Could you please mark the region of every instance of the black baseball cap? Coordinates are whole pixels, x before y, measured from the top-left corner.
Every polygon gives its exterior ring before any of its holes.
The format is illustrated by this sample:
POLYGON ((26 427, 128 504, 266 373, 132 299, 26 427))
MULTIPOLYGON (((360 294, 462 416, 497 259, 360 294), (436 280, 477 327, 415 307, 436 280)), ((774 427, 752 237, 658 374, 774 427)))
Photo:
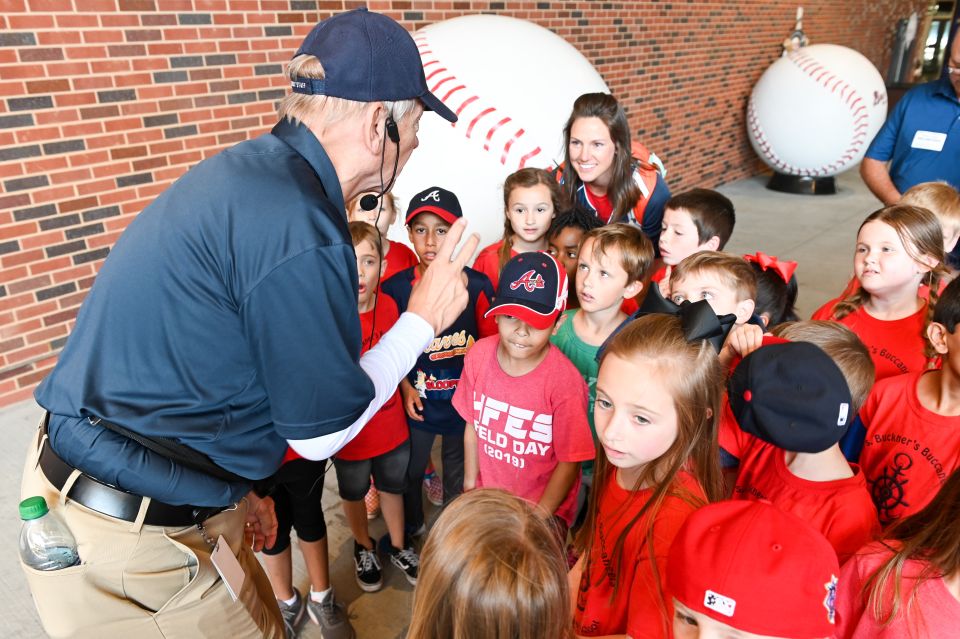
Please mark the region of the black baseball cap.
POLYGON ((418 49, 411 35, 397 22, 385 15, 369 11, 364 7, 335 15, 317 24, 306 37, 294 55, 307 54, 317 57, 324 68, 325 79, 291 78, 291 87, 294 92, 309 95, 326 95, 360 102, 393 101, 419 99, 427 110, 432 110, 449 122, 457 122, 457 116, 428 89, 418 49))
POLYGON ((463 216, 461 206, 457 197, 453 192, 437 186, 431 186, 411 198, 405 218, 405 223, 408 224, 417 215, 424 212, 436 214, 447 222, 451 224, 463 216))
POLYGON ((812 453, 821 452, 836 444, 846 432, 853 415, 849 415, 852 399, 846 380, 836 363, 820 348, 808 342, 787 342, 762 346, 743 359, 734 371, 728 383, 728 396, 731 409, 742 430, 787 451, 812 453))
POLYGON ((484 316, 507 315, 515 317, 538 329, 544 329, 550 327, 565 307, 568 293, 566 272, 550 254, 543 252, 527 252, 516 255, 505 264, 500 274, 494 302, 484 316))

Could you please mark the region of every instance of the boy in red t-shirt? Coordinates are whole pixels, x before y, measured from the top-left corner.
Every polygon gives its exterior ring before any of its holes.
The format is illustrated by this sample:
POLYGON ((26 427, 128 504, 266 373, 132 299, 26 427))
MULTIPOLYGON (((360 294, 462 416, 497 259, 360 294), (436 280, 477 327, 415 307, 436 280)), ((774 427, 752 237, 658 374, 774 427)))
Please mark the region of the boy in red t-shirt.
POLYGON ((882 380, 877 383, 860 414, 858 438, 846 448, 848 458, 857 459, 866 476, 881 523, 885 526, 905 516, 918 512, 931 500, 952 472, 960 466, 960 386, 960 332, 956 329, 960 323, 960 280, 954 280, 944 290, 927 331, 928 338, 937 354, 942 358, 942 369, 915 372, 882 380))
MULTIPOLYGON (((358 435, 336 454, 334 461, 344 513, 354 538, 354 556, 357 584, 366 592, 378 591, 382 585, 381 565, 377 553, 377 546, 369 533, 364 497, 370 486, 371 474, 380 493, 380 502, 388 532, 380 541, 380 549, 413 585, 417 582, 419 558, 411 544, 406 543, 404 536, 403 494, 406 488, 406 473, 410 455, 408 427, 399 392, 395 392, 358 435)), ((350 222, 349 227, 356 256, 359 279, 358 298, 362 335, 362 352, 369 350, 398 319, 399 314, 396 304, 388 295, 377 295, 377 282, 387 263, 380 251, 380 238, 375 228, 363 222, 350 222)))
POLYGON ((880 531, 863 474, 842 456, 838 443, 865 395, 874 371, 869 354, 850 331, 839 326, 823 323, 833 358, 816 345, 807 341, 768 343, 745 357, 735 369, 729 381, 729 406, 722 420, 720 442, 723 449, 739 460, 739 468, 733 499, 766 500, 806 521, 829 540, 842 563, 880 531), (858 386, 856 398, 852 396, 847 376, 858 386), (842 370, 836 362, 841 362, 847 371, 842 370))
POLYGON ((464 491, 479 487, 502 488, 539 506, 541 515, 556 519, 562 541, 573 519, 580 479, 580 464, 594 458, 594 443, 586 418, 587 386, 575 367, 550 341, 552 329, 566 302, 566 272, 547 253, 521 253, 504 264, 495 299, 487 315, 495 316, 499 334, 479 340, 468 353, 453 405, 469 425, 465 431, 464 491))
POLYGON ((717 637, 744 639, 832 639, 836 630, 836 598, 840 571, 837 560, 826 540, 802 520, 763 502, 723 501, 705 506, 690 515, 674 539, 668 557, 666 574, 667 590, 674 603, 673 638, 678 639, 717 637))

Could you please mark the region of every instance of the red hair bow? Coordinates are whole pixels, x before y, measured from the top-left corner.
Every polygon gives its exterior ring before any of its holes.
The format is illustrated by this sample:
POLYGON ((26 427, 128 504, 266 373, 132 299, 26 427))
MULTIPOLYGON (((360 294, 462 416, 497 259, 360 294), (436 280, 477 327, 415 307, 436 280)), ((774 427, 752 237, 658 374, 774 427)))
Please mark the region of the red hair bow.
POLYGON ((743 255, 746 261, 758 264, 762 270, 774 270, 782 277, 785 283, 789 283, 799 263, 793 261, 779 261, 776 256, 771 256, 759 251, 754 255, 743 255))

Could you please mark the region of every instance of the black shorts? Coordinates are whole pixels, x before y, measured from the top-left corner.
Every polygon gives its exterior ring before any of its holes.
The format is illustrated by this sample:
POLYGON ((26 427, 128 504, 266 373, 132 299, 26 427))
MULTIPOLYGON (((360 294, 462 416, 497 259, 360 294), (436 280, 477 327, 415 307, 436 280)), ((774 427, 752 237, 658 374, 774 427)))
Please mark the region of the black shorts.
POLYGON ((314 461, 303 459, 296 459, 284 464, 282 476, 272 495, 274 500, 278 526, 277 541, 271 549, 263 549, 264 554, 276 555, 281 553, 289 547, 291 529, 295 528, 299 539, 308 542, 321 541, 326 535, 326 528, 321 501, 323 489, 326 460, 314 461))
POLYGON ((406 489, 406 476, 410 453, 408 439, 394 449, 370 459, 364 460, 345 460, 334 458, 334 465, 336 469, 340 498, 349 501, 358 501, 363 500, 370 487, 370 476, 374 477, 374 483, 379 491, 390 494, 402 494, 406 489))

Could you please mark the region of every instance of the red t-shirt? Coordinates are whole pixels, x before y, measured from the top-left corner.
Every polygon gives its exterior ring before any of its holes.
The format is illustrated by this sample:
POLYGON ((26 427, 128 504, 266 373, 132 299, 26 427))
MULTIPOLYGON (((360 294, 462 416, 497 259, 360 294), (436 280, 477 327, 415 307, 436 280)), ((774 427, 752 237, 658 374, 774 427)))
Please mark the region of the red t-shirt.
MULTIPOLYGON (((497 360, 499 335, 478 340, 466 356, 462 375, 452 401, 455 408, 468 424, 473 424, 478 438, 479 472, 477 486, 501 488, 533 503, 538 503, 558 462, 583 462, 594 458, 594 444, 586 416, 587 387, 579 372, 557 347, 550 345, 548 355, 534 370, 521 377, 512 377, 503 372, 497 360)), ((580 481, 579 476, 566 498, 554 513, 572 525, 580 481)))
POLYGON ((926 409, 920 402, 916 389, 923 371, 890 378, 877 383, 859 414, 866 432, 863 448, 859 460, 871 490, 872 497, 883 525, 919 511, 931 500, 952 472, 960 466, 960 416, 943 416, 926 409))
MULTIPOLYGON (((409 438, 409 433, 405 413, 398 390, 371 419, 358 435, 336 454, 337 458, 347 460, 367 460, 392 450, 409 438)), ((360 314, 362 337, 362 353, 370 349, 398 319, 399 315, 397 305, 389 295, 378 294, 375 322, 373 310, 360 314)))
MULTIPOLYGON (((499 261, 499 251, 503 245, 504 239, 497 242, 486 247, 480 251, 474 263, 472 268, 487 275, 496 291, 499 279, 500 268, 499 261)), ((511 258, 518 254, 516 251, 511 249, 511 258)))
POLYGON ((386 269, 381 278, 382 283, 397 273, 418 264, 419 260, 412 249, 398 241, 390 241, 384 237, 384 243, 389 242, 390 247, 386 255, 386 269))
MULTIPOLYGON (((650 552, 646 545, 647 528, 651 525, 649 512, 633 524, 625 540, 619 564, 620 570, 615 574, 617 563, 612 554, 616 540, 652 495, 652 488, 635 492, 621 488, 613 471, 609 478, 599 494, 600 501, 592 547, 584 561, 574 616, 574 628, 577 635, 592 636, 627 634, 634 639, 663 638, 672 636, 671 632, 664 633, 663 627, 672 628, 673 607, 669 597, 663 594, 665 610, 661 612, 660 598, 650 561, 650 552), (619 585, 615 597, 611 600, 614 590, 614 575, 619 585)), ((659 591, 666 593, 666 563, 671 543, 684 522, 706 498, 698 482, 688 473, 681 471, 653 520, 654 558, 659 576, 659 591)))
MULTIPOLYGON (((880 566, 892 556, 893 551, 882 543, 876 542, 864 548, 842 567, 838 583, 836 607, 837 615, 836 639, 955 639, 960 627, 960 602, 951 594, 942 578, 934 577, 921 582, 916 592, 916 600, 913 606, 908 605, 918 577, 925 567, 925 562, 910 559, 905 562, 900 586, 901 598, 900 612, 888 626, 882 626, 867 606, 868 596, 863 593, 864 586, 880 566), (906 617, 902 612, 908 608, 911 614, 906 617)), ((893 584, 886 594, 885 602, 889 603, 893 584)))
POLYGON ((745 432, 738 427, 727 403, 721 421, 722 447, 741 461, 732 499, 767 500, 783 511, 792 513, 809 524, 824 535, 834 548, 841 564, 862 546, 876 538, 880 531, 877 515, 862 470, 855 464, 850 464, 855 476, 831 481, 812 481, 795 476, 786 466, 784 450, 763 441, 745 432))
MULTIPOLYGON (((922 335, 926 317, 927 308, 925 303, 916 313, 902 319, 889 321, 874 318, 862 307, 838 321, 851 329, 868 348, 876 369, 876 381, 892 376, 926 369, 925 340, 922 335)), ((811 317, 815 320, 832 320, 833 307, 841 300, 839 298, 830 301, 818 309, 811 317)))
POLYGON ((588 199, 595 209, 598 217, 605 224, 609 223, 613 212, 613 206, 612 202, 607 194, 603 195, 598 195, 591 191, 588 185, 585 190, 588 199))

